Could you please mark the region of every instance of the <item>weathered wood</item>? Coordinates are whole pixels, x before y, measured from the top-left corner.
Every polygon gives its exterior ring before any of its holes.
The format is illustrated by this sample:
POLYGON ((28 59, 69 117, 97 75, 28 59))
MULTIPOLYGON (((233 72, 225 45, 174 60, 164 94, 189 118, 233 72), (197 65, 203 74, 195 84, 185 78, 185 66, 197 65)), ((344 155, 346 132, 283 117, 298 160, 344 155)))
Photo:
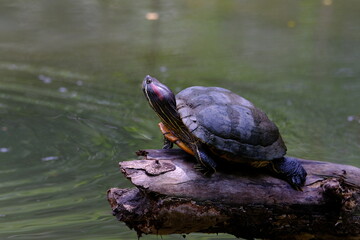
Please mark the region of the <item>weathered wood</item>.
POLYGON ((114 214, 117 218, 136 230, 138 234, 166 234, 198 232, 209 233, 229 233, 241 238, 292 239, 360 239, 360 169, 352 166, 299 159, 308 173, 307 180, 302 192, 292 189, 288 183, 272 176, 264 170, 248 168, 239 165, 226 169, 222 169, 210 177, 205 177, 194 169, 195 160, 180 150, 171 150, 147 150, 139 152, 145 159, 124 162, 120 163, 121 172, 137 187, 133 189, 121 189, 113 188, 108 191, 108 199, 114 214))

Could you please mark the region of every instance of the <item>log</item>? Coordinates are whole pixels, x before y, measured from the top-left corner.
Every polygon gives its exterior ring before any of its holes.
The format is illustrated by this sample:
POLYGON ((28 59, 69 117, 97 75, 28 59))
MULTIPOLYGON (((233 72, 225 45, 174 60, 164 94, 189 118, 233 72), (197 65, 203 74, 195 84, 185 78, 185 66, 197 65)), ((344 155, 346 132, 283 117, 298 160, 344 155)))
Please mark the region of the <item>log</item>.
POLYGON ((126 189, 112 188, 108 190, 107 197, 114 215, 119 220, 125 222, 127 226, 136 231, 139 237, 143 234, 186 234, 194 232, 209 233, 227 233, 246 239, 260 238, 265 239, 316 239, 321 240, 360 239, 360 168, 332 163, 299 159, 308 174, 303 191, 295 191, 287 182, 270 175, 266 170, 237 166, 221 169, 209 178, 194 170, 195 159, 177 148, 168 150, 145 150, 137 152, 143 159, 119 162, 121 172, 137 187, 126 189))

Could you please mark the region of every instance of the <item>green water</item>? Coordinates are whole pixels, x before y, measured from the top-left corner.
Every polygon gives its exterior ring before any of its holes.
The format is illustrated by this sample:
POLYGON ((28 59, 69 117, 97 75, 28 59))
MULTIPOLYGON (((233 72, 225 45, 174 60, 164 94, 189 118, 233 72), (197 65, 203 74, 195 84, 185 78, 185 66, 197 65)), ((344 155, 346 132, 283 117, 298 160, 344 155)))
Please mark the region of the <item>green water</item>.
MULTIPOLYGON (((118 162, 134 158, 134 151, 143 148, 161 148, 161 135, 157 127, 157 118, 145 101, 140 86, 145 75, 150 74, 163 81, 176 92, 190 85, 220 86, 231 90, 249 99, 266 112, 277 123, 288 147, 289 155, 305 158, 329 161, 360 166, 360 2, 355 0, 339 1, 331 0, 221 1, 175 1, 89 0, 85 1, 55 0, 1 0, 0 8, 0 239, 136 239, 136 234, 114 218, 106 199, 106 190, 111 187, 131 187, 118 170, 118 162), (155 17, 148 12, 158 13, 158 20, 148 20, 155 17)), ((234 239, 228 235, 190 234, 186 239, 234 239)), ((162 239, 182 239, 181 235, 172 235, 162 239)), ((144 239, 161 239, 161 236, 145 236, 144 239)))

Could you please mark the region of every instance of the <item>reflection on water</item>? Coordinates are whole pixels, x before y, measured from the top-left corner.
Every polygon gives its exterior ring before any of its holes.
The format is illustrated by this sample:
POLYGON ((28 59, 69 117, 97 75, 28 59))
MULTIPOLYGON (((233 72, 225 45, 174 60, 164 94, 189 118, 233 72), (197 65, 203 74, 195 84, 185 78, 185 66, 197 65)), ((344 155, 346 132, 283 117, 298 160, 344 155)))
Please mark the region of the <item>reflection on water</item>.
MULTIPOLYGON (((331 0, 291 2, 280 0, 270 2, 256 1, 140 1, 59 1, 31 1, 5 0, 0 3, 0 158, 0 239, 123 239, 136 238, 136 234, 114 219, 104 196, 109 187, 131 187, 117 169, 117 162, 134 158, 134 152, 140 148, 160 148, 161 136, 157 128, 157 119, 142 96, 140 85, 145 74, 155 75, 176 91, 192 85, 221 86, 243 95, 265 111, 278 125, 287 144, 291 156, 330 161, 360 166, 360 113, 358 108, 360 87, 358 62, 360 35, 358 11, 359 1, 349 1, 339 4, 331 0)), ((191 234, 188 239, 234 239, 227 235, 191 234)), ((163 239, 183 239, 176 234, 163 239)), ((156 235, 145 239, 159 239, 156 235)))

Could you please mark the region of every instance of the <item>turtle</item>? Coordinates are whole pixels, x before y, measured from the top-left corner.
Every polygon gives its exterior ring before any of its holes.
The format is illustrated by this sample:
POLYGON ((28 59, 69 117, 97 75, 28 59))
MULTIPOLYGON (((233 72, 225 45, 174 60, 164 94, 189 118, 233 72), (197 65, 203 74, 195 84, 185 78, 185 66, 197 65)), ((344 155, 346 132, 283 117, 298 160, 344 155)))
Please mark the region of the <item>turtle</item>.
POLYGON ((285 180, 298 191, 304 185, 307 173, 297 158, 285 157, 287 149, 277 126, 269 119, 265 113, 248 100, 224 88, 216 87, 193 86, 180 91, 176 96, 168 87, 155 78, 148 75, 143 80, 142 89, 148 102, 160 119, 159 127, 164 136, 164 149, 172 148, 174 143, 182 149, 195 157, 198 163, 197 168, 209 177, 225 162, 246 164, 256 168, 266 168, 273 172, 277 177, 285 180))

